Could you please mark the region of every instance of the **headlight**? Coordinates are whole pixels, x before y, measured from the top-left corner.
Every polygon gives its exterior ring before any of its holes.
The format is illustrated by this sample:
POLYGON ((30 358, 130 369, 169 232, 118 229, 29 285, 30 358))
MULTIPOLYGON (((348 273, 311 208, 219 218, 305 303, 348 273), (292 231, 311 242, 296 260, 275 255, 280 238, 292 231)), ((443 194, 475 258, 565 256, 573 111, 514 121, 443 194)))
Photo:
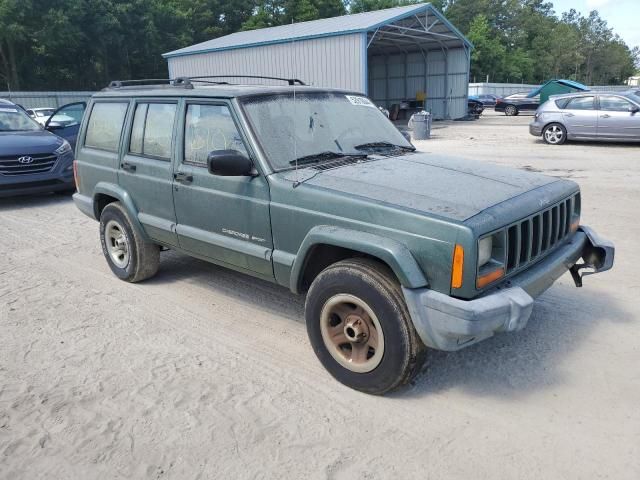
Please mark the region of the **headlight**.
POLYGON ((68 141, 64 140, 60 147, 59 147, 53 152, 57 155, 62 155, 68 153, 72 151, 72 149, 68 141))
POLYGON ((478 274, 476 281, 476 288, 481 289, 506 275, 504 266, 505 258, 505 231, 502 230, 482 238, 478 242, 478 262, 477 266, 478 274))
POLYGON ((484 238, 479 241, 478 248, 478 267, 481 267, 486 264, 491 260, 493 247, 493 236, 489 236, 484 238))

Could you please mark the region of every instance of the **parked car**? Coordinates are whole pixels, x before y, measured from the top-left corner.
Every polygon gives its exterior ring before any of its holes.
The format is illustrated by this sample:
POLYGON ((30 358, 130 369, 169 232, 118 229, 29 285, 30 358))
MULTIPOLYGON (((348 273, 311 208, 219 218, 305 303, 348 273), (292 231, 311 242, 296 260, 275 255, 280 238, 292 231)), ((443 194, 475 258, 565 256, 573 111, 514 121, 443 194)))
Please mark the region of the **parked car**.
POLYGON ((477 96, 478 99, 482 102, 485 107, 489 106, 494 107, 496 104, 496 102, 499 97, 495 95, 491 94, 482 94, 477 96))
POLYGON ((496 99, 495 112, 503 112, 508 116, 515 116, 522 112, 535 112, 540 105, 540 99, 539 95, 534 97, 528 97, 526 93, 516 93, 503 98, 496 99))
MULTIPOLYGON (((68 140, 60 137, 72 131, 74 127, 53 129, 58 135, 46 130, 17 105, 6 100, 0 100, 0 197, 31 193, 74 190, 73 171, 73 147, 68 140)), ((71 134, 67 137, 75 143, 75 135, 71 134)))
POLYGON ((640 142, 640 98, 630 93, 602 92, 583 92, 572 94, 554 96, 539 108, 530 124, 530 133, 535 136, 541 136, 546 143, 554 145, 564 144, 566 140, 592 140, 640 142))
POLYGON ((61 107, 52 114, 45 124, 46 129, 66 139, 71 145, 74 150, 76 145, 77 137, 80 126, 86 107, 86 102, 75 102, 61 107))
POLYGON ((53 108, 33 108, 31 109, 25 109, 28 115, 39 123, 44 126, 46 122, 54 112, 56 110, 53 108))
POLYGON ((134 86, 120 81, 93 96, 78 135, 75 203, 82 212, 99 221, 100 240, 106 261, 117 278, 136 283, 157 274, 162 248, 170 248, 283 286, 296 293, 306 293, 305 316, 310 342, 321 363, 339 382, 364 392, 382 394, 409 381, 420 369, 425 349, 458 350, 500 332, 515 331, 525 327, 535 299, 569 269, 578 287, 582 285, 581 268, 601 272, 613 266, 614 246, 580 223, 581 195, 576 182, 474 161, 419 153, 368 98, 359 93, 301 86, 212 85, 182 78, 169 85, 134 86))
POLYGON ((484 110, 484 105, 478 97, 472 96, 468 96, 468 115, 476 118, 480 117, 484 110))

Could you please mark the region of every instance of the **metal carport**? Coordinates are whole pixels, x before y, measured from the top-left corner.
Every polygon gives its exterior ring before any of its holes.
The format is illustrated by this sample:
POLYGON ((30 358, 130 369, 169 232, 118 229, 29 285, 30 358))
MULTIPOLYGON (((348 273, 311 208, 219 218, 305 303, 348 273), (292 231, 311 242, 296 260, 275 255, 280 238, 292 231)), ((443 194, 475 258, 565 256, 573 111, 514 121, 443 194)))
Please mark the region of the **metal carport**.
POLYGON ((421 92, 426 95, 426 107, 437 119, 462 117, 466 114, 471 44, 447 19, 430 4, 426 3, 250 31, 239 32, 164 54, 171 77, 205 75, 257 75, 299 78, 312 85, 353 90, 365 92, 378 104, 386 107, 413 99, 421 92))
POLYGON ((460 118, 466 114, 470 64, 471 43, 441 14, 427 3, 409 11, 402 16, 375 28, 367 33, 368 95, 377 103, 388 106, 415 97, 417 92, 424 92, 426 96, 426 107, 437 118, 460 118))

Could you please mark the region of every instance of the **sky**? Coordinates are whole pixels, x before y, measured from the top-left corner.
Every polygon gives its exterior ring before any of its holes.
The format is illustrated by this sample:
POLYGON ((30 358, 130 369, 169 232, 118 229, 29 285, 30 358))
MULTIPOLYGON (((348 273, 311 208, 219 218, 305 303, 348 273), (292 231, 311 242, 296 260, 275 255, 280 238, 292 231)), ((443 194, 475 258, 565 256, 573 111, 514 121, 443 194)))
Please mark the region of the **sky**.
POLYGON ((597 10, 602 18, 606 20, 609 26, 616 33, 622 37, 629 47, 640 46, 640 0, 550 0, 554 5, 554 9, 558 15, 573 8, 586 16, 591 10, 597 10))

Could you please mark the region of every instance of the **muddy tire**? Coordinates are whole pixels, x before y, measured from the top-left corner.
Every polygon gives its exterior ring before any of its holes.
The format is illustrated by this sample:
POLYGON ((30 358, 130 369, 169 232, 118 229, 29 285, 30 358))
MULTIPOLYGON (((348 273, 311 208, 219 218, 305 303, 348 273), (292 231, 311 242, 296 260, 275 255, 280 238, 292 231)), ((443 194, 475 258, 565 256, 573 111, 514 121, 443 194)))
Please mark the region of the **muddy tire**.
POLYGON ((414 328, 399 284, 393 273, 383 264, 367 259, 349 259, 332 265, 321 272, 311 285, 306 299, 305 312, 307 329, 311 344, 319 360, 332 376, 348 387, 370 394, 384 394, 410 381, 419 371, 422 364, 425 349, 414 328))
POLYGON ((153 243, 146 241, 134 226, 127 212, 118 201, 107 205, 103 210, 100 217, 100 238, 103 252, 111 270, 120 279, 133 283, 147 279, 155 275, 159 267, 159 261, 160 247, 153 243))

